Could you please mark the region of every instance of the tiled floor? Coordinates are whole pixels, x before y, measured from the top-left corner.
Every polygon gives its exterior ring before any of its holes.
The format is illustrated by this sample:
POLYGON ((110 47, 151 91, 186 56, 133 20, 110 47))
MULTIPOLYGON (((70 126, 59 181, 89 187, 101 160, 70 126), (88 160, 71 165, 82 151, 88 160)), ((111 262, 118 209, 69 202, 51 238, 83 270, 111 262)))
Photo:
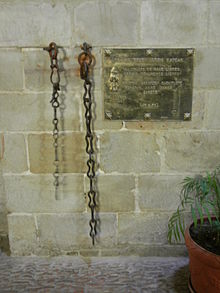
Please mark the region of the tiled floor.
POLYGON ((92 258, 68 257, 41 258, 33 257, 9 257, 0 253, 0 293, 8 292, 12 293, 17 292, 37 292, 41 293, 51 292, 92 293, 103 293, 107 292, 128 293, 133 293, 140 292, 144 293, 159 292, 174 292, 183 293, 188 292, 187 286, 188 276, 188 258, 180 257, 181 258, 142 257, 92 258))

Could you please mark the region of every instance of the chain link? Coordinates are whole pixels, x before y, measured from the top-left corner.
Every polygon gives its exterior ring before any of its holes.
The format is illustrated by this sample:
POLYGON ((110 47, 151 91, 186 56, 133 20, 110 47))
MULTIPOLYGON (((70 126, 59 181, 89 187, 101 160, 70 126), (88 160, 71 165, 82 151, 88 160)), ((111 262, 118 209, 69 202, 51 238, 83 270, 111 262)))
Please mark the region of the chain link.
POLYGON ((90 228, 90 236, 92 239, 93 246, 95 243, 95 239, 97 232, 97 221, 95 217, 95 211, 97 206, 96 201, 95 180, 95 160, 94 156, 93 135, 91 127, 92 121, 92 96, 91 91, 92 87, 92 83, 89 77, 89 70, 92 63, 91 46, 85 43, 80 48, 84 51, 78 56, 78 61, 80 65, 80 75, 84 82, 84 90, 83 101, 85 108, 86 135, 85 137, 86 145, 86 151, 89 157, 87 161, 88 170, 87 172, 87 176, 89 179, 90 185, 88 193, 88 197, 89 201, 88 205, 91 211, 91 218, 89 222, 90 228))
POLYGON ((53 125, 53 140, 54 152, 55 156, 54 159, 54 163, 55 169, 53 174, 54 178, 54 185, 56 189, 58 188, 59 184, 59 167, 58 148, 58 144, 59 132, 58 125, 59 121, 57 116, 57 112, 60 105, 59 100, 60 80, 60 76, 58 62, 57 58, 58 52, 58 48, 56 44, 57 43, 51 42, 48 47, 47 47, 43 49, 49 52, 49 53, 51 64, 50 66, 51 70, 50 80, 52 84, 53 88, 52 97, 50 102, 52 105, 54 112, 54 117, 52 121, 53 125))

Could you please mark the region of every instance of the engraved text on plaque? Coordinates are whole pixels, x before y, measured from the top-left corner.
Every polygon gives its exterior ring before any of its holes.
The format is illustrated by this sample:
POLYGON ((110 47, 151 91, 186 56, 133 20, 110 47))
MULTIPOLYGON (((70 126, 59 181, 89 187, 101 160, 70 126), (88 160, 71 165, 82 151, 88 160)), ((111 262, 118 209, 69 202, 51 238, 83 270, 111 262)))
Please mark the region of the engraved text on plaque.
POLYGON ((163 119, 174 120, 191 120, 192 100, 193 57, 194 53, 194 49, 119 49, 107 48, 103 50, 103 73, 104 107, 104 114, 106 119, 117 120, 159 120, 163 119))

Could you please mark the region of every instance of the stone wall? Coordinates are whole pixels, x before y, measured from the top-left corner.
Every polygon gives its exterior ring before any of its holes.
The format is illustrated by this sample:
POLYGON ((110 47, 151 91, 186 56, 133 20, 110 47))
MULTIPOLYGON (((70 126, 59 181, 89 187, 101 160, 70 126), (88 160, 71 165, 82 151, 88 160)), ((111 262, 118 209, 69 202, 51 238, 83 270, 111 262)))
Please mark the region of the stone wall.
MULTIPOLYGON (((4 140, 4 155, 0 162, 3 176, 0 202, 4 202, 4 194, 6 193, 10 246, 13 255, 32 255, 80 254, 85 256, 102 255, 172 255, 184 253, 183 245, 173 246, 168 245, 166 237, 168 218, 177 205, 180 183, 184 176, 211 169, 219 164, 220 148, 220 29, 220 1, 204 0, 92 0, 37 1, 14 0, 0 2, 0 133, 4 140), (128 122, 123 125, 118 121, 104 121, 102 117, 103 98, 101 88, 102 67, 101 62, 101 48, 106 46, 117 47, 192 47, 196 49, 195 59, 192 122, 128 122), (93 249, 88 235, 89 229, 88 223, 90 215, 87 205, 86 193, 88 184, 85 174, 86 168, 84 111, 82 101, 82 82, 79 77, 79 69, 77 58, 80 51, 79 46, 84 41, 91 43, 96 60, 96 66, 94 71, 96 112, 95 128, 97 137, 98 185, 100 228, 98 242, 93 249), (52 131, 51 85, 49 81, 50 70, 48 53, 41 49, 52 41, 63 47, 59 54, 61 69, 61 113, 60 128, 63 132, 60 137, 60 174, 59 200, 55 200, 52 173, 54 169, 53 162, 52 131)), ((4 204, 0 204, 0 230, 5 218, 6 209, 4 204)))

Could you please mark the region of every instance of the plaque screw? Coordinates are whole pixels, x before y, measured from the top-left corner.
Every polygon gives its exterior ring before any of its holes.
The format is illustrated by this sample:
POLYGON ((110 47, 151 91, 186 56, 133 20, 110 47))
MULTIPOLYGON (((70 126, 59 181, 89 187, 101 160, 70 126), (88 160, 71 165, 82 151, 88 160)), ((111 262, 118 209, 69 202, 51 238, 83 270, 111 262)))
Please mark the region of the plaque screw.
POLYGON ((178 110, 174 109, 171 111, 172 115, 172 116, 176 116, 177 112, 177 111, 178 110))
POLYGON ((187 56, 192 56, 194 53, 194 49, 187 49, 187 56))
POLYGON ((184 112, 184 120, 190 120, 191 116, 191 113, 190 112, 186 112, 185 114, 184 112))
POLYGON ((153 50, 151 49, 147 49, 146 51, 146 55, 147 55, 151 56, 153 52, 153 50))
POLYGON ((151 113, 145 113, 144 115, 144 119, 149 120, 151 119, 151 113))
POLYGON ((105 112, 106 117, 110 120, 112 119, 112 112, 108 111, 105 112))
POLYGON ((110 49, 105 49, 105 56, 108 57, 110 56, 112 52, 111 51, 110 49))

